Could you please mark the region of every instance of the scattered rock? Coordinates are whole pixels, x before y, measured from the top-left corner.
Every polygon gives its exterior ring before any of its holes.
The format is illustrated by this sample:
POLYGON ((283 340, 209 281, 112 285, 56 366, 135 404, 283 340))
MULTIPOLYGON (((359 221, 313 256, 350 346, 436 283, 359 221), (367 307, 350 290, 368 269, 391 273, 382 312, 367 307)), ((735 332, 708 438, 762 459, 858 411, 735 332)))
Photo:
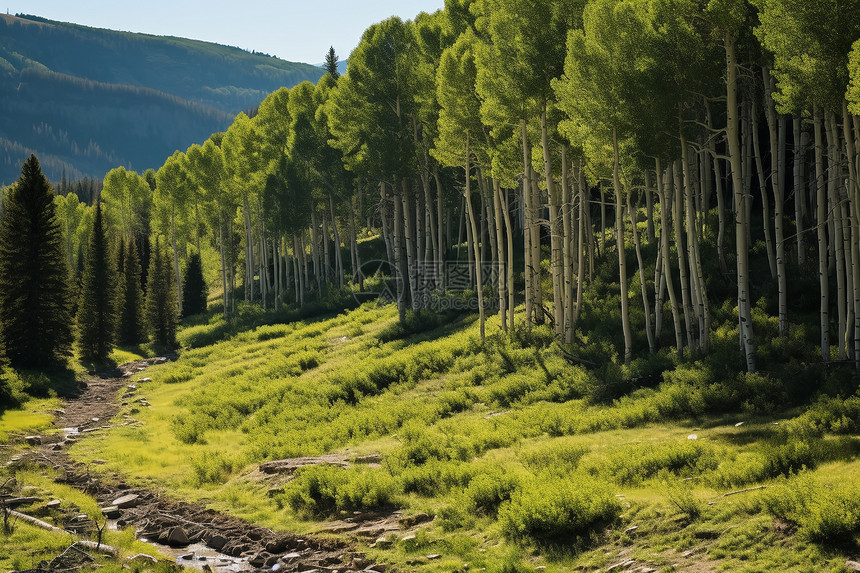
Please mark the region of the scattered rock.
POLYGON ((851 560, 847 560, 844 567, 850 571, 860 571, 860 562, 855 561, 851 560))
POLYGON ((436 560, 441 558, 441 555, 439 554, 431 554, 426 556, 426 558, 429 560, 436 560))
POLYGON ((630 534, 634 533, 638 530, 638 526, 634 526, 636 525, 632 526, 631 526, 626 529, 625 529, 624 533, 629 535, 630 534))
POLYGON ((127 561, 136 562, 134 561, 154 563, 152 564, 158 563, 158 561, 155 557, 147 554, 140 553, 135 555, 134 555, 127 558, 127 561))
POLYGON ((377 547, 381 549, 385 549, 391 547, 392 543, 390 540, 385 537, 378 537, 372 546, 373 547, 377 547))
POLYGON ((611 566, 606 569, 607 573, 614 571, 619 571, 630 567, 635 564, 635 560, 630 559, 626 561, 617 563, 611 566))
POLYGON ((219 552, 226 544, 228 540, 223 536, 219 534, 215 534, 208 537, 204 537, 205 542, 206 546, 219 552))
POLYGON ((113 505, 102 508, 102 514, 109 519, 118 519, 122 514, 120 510, 117 506, 113 505))
POLYGON ((691 434, 686 438, 689 440, 697 440, 698 438, 699 437, 695 434, 691 434))
POLYGON ((110 504, 120 509, 124 509, 137 507, 140 502, 140 497, 136 494, 129 494, 113 500, 114 501, 110 504))
POLYGON ((172 547, 185 547, 189 545, 190 541, 186 532, 182 527, 173 527, 159 535, 158 542, 172 547))
POLYGON ((739 422, 734 425, 735 427, 739 427, 745 424, 744 423, 742 420, 741 422, 739 422))
POLYGON ((151 378, 147 377, 137 380, 138 384, 139 383, 151 382, 151 378))
POLYGON ((50 501, 46 504, 46 508, 51 509, 59 509, 61 505, 61 500, 57 499, 55 499, 50 501))
POLYGON ((433 517, 425 513, 418 513, 418 514, 407 516, 400 518, 398 522, 401 527, 408 529, 416 526, 433 520, 433 517))
POLYGON ((41 436, 38 436, 35 435, 31 436, 27 436, 24 438, 28 445, 33 446, 41 445, 42 444, 42 440, 41 436))
POLYGON ((387 569, 387 565, 383 564, 375 564, 366 568, 365 571, 370 571, 378 573, 384 573, 387 569))

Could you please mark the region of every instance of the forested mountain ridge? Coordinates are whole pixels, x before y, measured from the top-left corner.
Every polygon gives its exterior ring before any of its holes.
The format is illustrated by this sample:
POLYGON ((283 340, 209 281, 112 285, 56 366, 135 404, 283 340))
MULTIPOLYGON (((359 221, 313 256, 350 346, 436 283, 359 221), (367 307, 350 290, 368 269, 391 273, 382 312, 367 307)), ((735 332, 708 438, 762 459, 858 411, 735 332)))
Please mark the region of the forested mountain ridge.
POLYGON ((183 148, 227 127, 236 113, 254 107, 275 89, 319 78, 324 71, 312 65, 295 63, 235 48, 193 40, 105 30, 27 16, 0 15, 0 102, 5 112, 0 120, 0 183, 10 183, 18 177, 21 163, 32 151, 37 153, 48 177, 53 180, 86 176, 101 178, 105 172, 119 164, 140 170, 158 166, 174 149, 183 148))

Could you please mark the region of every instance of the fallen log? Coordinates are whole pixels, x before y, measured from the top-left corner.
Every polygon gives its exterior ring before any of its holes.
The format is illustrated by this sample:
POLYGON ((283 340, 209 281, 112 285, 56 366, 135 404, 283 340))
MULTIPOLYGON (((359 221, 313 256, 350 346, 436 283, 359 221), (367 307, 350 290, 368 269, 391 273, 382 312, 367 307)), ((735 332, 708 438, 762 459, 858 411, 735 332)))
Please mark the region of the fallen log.
MULTIPOLYGON (((69 531, 55 526, 39 519, 13 510, 7 510, 9 515, 19 520, 42 529, 54 532, 72 535, 69 531)), ((111 546, 86 540, 80 540, 75 543, 80 547, 114 556, 119 556, 119 549, 111 546)))

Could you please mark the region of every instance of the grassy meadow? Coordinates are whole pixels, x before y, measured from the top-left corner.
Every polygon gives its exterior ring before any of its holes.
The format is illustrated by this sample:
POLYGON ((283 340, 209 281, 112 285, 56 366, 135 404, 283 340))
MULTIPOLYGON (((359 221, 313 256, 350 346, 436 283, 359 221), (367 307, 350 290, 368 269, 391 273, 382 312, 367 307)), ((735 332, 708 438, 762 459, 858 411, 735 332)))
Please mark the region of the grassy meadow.
MULTIPOLYGON (((401 509, 408 515, 426 513, 436 518, 408 538, 363 547, 369 556, 407 571, 569 571, 572 567, 605 568, 630 559, 668 572, 695 564, 703 570, 758 571, 840 571, 855 553, 860 524, 860 484, 856 484, 860 398, 839 391, 851 386, 852 372, 827 372, 828 388, 807 388, 821 367, 793 360, 784 367, 796 369, 792 383, 776 366, 784 355, 805 344, 801 336, 762 345, 763 364, 772 356, 773 371, 741 376, 728 357, 736 353, 737 330, 717 329, 711 357, 683 361, 668 351, 623 367, 610 360, 598 369, 560 351, 546 325, 506 336, 494 335, 481 347, 475 316, 452 317, 444 324, 416 316, 406 328, 398 325, 396 309, 368 304, 340 314, 273 324, 270 316, 258 315, 259 327, 228 328, 218 316, 186 325, 179 334, 184 350, 176 361, 147 369, 138 392, 151 406, 131 400, 124 410, 141 423, 94 435, 71 448, 79 460, 104 460, 106 470, 124 473, 131 481, 211 506, 276 529, 315 532, 355 511, 401 509), (299 470, 291 481, 264 475, 257 468, 264 461, 337 452, 351 459, 381 453, 379 468, 357 463, 348 469, 322 465, 299 470)), ((770 327, 761 316, 758 333, 770 327)), ((491 318, 487 332, 499 330, 491 318)))

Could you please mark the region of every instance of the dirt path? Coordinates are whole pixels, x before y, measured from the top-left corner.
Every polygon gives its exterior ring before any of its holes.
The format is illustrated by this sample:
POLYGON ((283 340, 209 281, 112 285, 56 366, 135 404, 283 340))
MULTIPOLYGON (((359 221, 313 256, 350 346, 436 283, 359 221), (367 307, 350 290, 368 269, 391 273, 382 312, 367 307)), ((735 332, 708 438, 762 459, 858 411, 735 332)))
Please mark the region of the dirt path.
MULTIPOLYGON (((206 508, 198 504, 171 500, 147 489, 131 487, 119 476, 94 476, 85 465, 72 461, 65 452, 66 445, 86 437, 88 433, 109 427, 122 406, 122 400, 140 400, 135 392, 138 381, 147 381, 143 371, 150 365, 166 362, 166 358, 153 358, 125 364, 113 370, 96 374, 81 386, 81 394, 67 401, 64 409, 57 412, 56 425, 66 431, 42 442, 42 447, 19 460, 49 465, 58 470, 58 482, 71 485, 96 497, 108 517, 121 527, 134 526, 139 537, 181 550, 187 563, 215 571, 260 570, 284 572, 309 571, 347 573, 361 571, 385 571, 385 566, 372 563, 342 540, 276 532, 206 508), (117 400, 124 386, 128 390, 117 400)), ((91 536, 96 530, 97 524, 78 522, 66 526, 91 536)))

